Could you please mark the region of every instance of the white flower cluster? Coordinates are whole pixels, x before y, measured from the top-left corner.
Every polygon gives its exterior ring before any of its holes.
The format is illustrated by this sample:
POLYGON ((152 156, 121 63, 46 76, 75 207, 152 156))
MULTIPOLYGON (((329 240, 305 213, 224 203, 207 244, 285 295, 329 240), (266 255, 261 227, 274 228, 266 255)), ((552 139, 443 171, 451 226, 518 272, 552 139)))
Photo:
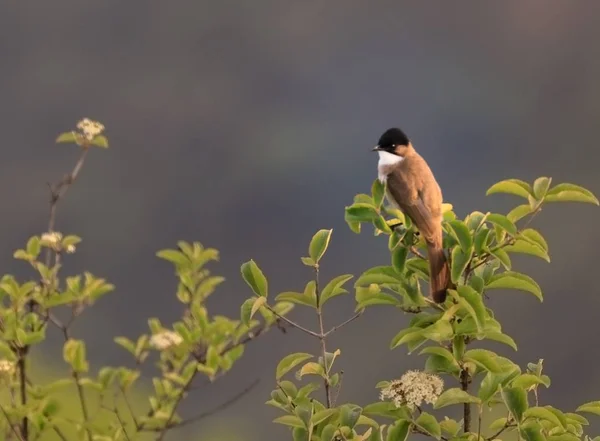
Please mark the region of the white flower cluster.
MULTIPOLYGON (((41 238, 42 244, 56 251, 62 251, 62 246, 61 242, 63 237, 63 235, 59 232, 50 231, 52 232, 42 233, 41 238)), ((71 244, 65 247, 64 251, 70 254, 75 253, 76 249, 75 245, 71 244)))
POLYGON ((170 331, 164 331, 153 335, 150 339, 150 345, 158 350, 165 350, 178 345, 182 343, 183 339, 180 335, 174 332, 170 331))
POLYGON ((13 374, 15 370, 15 365, 14 363, 10 361, 5 359, 1 359, 0 362, 0 376, 9 376, 13 374))
POLYGON ((389 399, 398 407, 405 405, 414 410, 424 402, 432 404, 436 401, 442 392, 444 384, 442 379, 436 375, 420 371, 411 370, 407 372, 399 379, 391 381, 389 385, 380 392, 380 400, 384 400, 389 399))
POLYGON ((91 120, 89 118, 85 118, 77 123, 77 127, 82 133, 85 138, 90 141, 103 132, 105 128, 104 125, 99 122, 91 120))

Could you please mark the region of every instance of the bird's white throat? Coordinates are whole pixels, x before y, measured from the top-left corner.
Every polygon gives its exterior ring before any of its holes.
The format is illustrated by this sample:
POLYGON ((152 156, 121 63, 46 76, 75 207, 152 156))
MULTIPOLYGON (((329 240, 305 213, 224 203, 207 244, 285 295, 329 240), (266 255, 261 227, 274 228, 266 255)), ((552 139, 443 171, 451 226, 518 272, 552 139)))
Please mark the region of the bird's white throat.
POLYGON ((386 151, 378 151, 379 156, 378 167, 378 177, 381 182, 385 182, 389 173, 390 168, 395 165, 401 162, 404 158, 400 156, 390 153, 386 151))

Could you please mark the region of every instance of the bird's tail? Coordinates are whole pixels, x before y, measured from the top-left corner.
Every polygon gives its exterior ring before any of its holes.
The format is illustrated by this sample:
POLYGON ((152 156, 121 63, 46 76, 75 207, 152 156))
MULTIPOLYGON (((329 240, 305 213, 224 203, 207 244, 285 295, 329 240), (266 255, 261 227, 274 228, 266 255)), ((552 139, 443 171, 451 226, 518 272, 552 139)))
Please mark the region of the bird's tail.
POLYGON ((428 257, 430 273, 430 294, 434 302, 438 303, 442 303, 446 300, 447 292, 451 285, 450 270, 441 241, 427 242, 428 257))

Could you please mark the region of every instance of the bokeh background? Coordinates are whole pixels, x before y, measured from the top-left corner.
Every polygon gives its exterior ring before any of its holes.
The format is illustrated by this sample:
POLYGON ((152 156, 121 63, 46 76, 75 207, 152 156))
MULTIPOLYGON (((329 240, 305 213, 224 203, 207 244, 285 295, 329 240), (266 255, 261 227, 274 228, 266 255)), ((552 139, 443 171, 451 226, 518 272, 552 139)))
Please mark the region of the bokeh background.
MULTIPOLYGON (((114 282, 118 289, 85 315, 74 331, 88 342, 92 366, 130 362, 127 354, 111 342, 114 335, 136 336, 146 330, 146 317, 157 316, 169 324, 180 313, 172 267, 153 256, 157 249, 174 246, 177 240, 196 240, 222 251, 221 262, 212 268, 229 280, 210 300, 211 311, 236 316, 249 291, 239 276, 239 264, 254 257, 268 276, 272 292, 301 289, 311 273, 299 262, 313 233, 320 228, 334 228, 332 244, 323 265, 324 277, 358 272, 388 261, 386 240, 350 233, 343 220, 344 208, 358 192, 367 191, 376 174, 376 158, 369 150, 384 129, 397 125, 406 130, 435 173, 447 199, 462 217, 473 209, 506 211, 518 201, 510 197, 484 197, 485 190, 499 179, 515 177, 531 181, 541 175, 578 183, 600 194, 598 135, 600 103, 600 2, 544 0, 490 2, 320 1, 120 1, 85 2, 58 0, 51 2, 4 2, 0 7, 0 118, 2 154, 0 164, 0 265, 3 271, 29 276, 26 266, 11 259, 12 252, 47 225, 47 184, 71 169, 78 153, 73 146, 52 144, 57 133, 71 129, 82 116, 104 122, 112 148, 92 151, 79 180, 59 209, 58 229, 85 238, 76 255, 68 260, 67 273, 87 269, 114 282)), ((600 396, 598 333, 599 296, 598 281, 600 211, 594 206, 574 204, 548 207, 535 222, 550 242, 552 263, 525 257, 515 262, 539 281, 545 293, 544 304, 521 292, 496 292, 490 302, 520 347, 515 359, 522 364, 542 358, 554 384, 541 397, 566 410, 600 396)), ((276 362, 291 351, 317 351, 317 343, 294 331, 284 335, 274 332, 252 345, 229 376, 189 399, 185 412, 200 411, 234 394, 259 377, 260 385, 229 409, 170 439, 285 440, 286 429, 269 423, 279 412, 261 404, 269 398, 276 362)), ((340 399, 364 404, 376 400, 375 383, 422 365, 423 359, 387 349, 391 338, 409 318, 384 307, 371 310, 334 337, 330 347, 341 347, 345 377, 340 399)), ((324 318, 331 326, 349 316, 353 308, 351 296, 331 303, 324 318)), ((44 356, 49 371, 60 352, 57 338, 44 356)), ((314 317, 299 310, 293 316, 301 322, 314 325, 314 317)))

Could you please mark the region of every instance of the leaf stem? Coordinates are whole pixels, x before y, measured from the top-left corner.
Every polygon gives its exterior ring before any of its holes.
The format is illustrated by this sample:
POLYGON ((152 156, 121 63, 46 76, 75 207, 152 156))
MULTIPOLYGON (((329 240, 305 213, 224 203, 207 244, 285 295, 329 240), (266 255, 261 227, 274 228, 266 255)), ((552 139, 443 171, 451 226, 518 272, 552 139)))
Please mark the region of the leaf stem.
POLYGON ((323 316, 320 303, 319 271, 318 265, 315 265, 315 282, 316 304, 316 310, 319 326, 320 333, 318 336, 321 344, 322 360, 326 378, 324 378, 324 383, 326 398, 327 409, 331 407, 331 394, 329 380, 329 370, 327 365, 326 352, 326 336, 324 329, 323 316))

